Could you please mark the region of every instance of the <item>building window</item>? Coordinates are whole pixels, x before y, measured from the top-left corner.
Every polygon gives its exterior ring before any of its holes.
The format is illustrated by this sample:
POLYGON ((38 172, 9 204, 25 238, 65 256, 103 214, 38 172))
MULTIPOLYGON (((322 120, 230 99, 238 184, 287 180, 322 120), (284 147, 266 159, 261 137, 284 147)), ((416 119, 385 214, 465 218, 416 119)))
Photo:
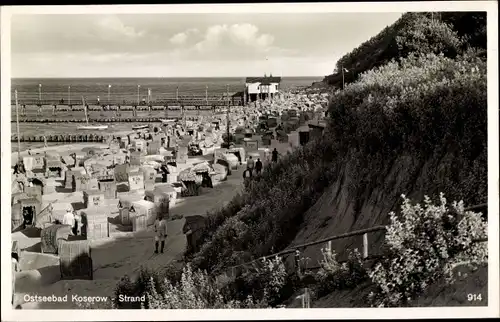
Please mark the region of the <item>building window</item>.
POLYGON ((276 90, 278 90, 278 85, 275 85, 276 90))

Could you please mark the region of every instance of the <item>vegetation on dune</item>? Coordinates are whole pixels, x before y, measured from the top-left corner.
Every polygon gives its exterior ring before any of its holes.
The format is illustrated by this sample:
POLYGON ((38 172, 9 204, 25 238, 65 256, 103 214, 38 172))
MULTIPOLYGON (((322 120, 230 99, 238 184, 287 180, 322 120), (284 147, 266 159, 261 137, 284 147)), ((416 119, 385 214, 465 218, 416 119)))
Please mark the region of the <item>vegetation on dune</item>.
POLYGON ((471 50, 454 60, 432 54, 404 58, 399 63, 393 62, 362 75, 359 81, 350 85, 332 97, 330 112, 330 129, 339 146, 343 149, 343 162, 349 162, 349 177, 354 178, 352 186, 352 198, 362 198, 365 193, 376 186, 380 186, 393 165, 402 156, 411 156, 419 166, 413 167, 399 187, 411 191, 424 191, 429 194, 442 192, 456 200, 462 200, 471 204, 485 202, 487 194, 487 124, 486 63, 475 55, 475 51, 471 50), (427 169, 425 181, 415 182, 413 176, 421 176, 420 167, 429 162, 434 166, 427 169))
POLYGON ((404 200, 401 209, 401 215, 390 214, 391 223, 388 227, 386 242, 388 249, 384 258, 379 261, 369 273, 370 278, 376 286, 376 290, 370 294, 369 299, 373 306, 407 306, 420 295, 424 294, 428 286, 439 281, 443 278, 449 283, 453 281, 455 268, 461 265, 467 265, 476 270, 481 264, 487 264, 488 258, 487 243, 474 241, 487 237, 487 222, 483 220, 481 214, 464 210, 463 202, 454 202, 449 208, 443 194, 440 195, 440 205, 433 205, 430 198, 426 197, 423 205, 418 204, 412 205, 409 199, 403 196, 404 200))
MULTIPOLYGON (((431 16, 427 13, 407 13, 391 26, 341 59, 338 64, 354 71, 356 81, 332 94, 329 110, 329 125, 322 138, 313 141, 285 156, 275 165, 267 167, 261 176, 256 178, 226 207, 209 214, 201 250, 193 255, 190 265, 170 276, 167 282, 154 282, 154 288, 147 277, 134 282, 122 281, 119 287, 129 290, 127 294, 147 293, 155 308, 188 308, 187 300, 192 298, 195 307, 277 307, 304 285, 295 275, 286 273, 286 264, 279 258, 267 260, 256 267, 231 277, 226 274, 230 267, 283 250, 293 241, 303 221, 303 215, 319 198, 330 184, 340 178, 348 184, 347 199, 355 201, 355 212, 359 212, 363 203, 374 189, 381 190, 385 199, 396 201, 403 190, 413 199, 422 200, 424 193, 430 195, 442 193, 452 200, 460 200, 469 205, 487 202, 487 114, 485 44, 485 13, 443 13, 431 16), (387 182, 388 174, 403 156, 412 160, 404 166, 407 175, 395 182, 387 182), (462 25, 468 21, 473 27, 462 25)), ((441 205, 435 206, 426 198, 423 206, 411 206, 406 198, 399 217, 393 214, 387 216, 389 232, 386 238, 385 258, 370 268, 364 265, 358 252, 354 251, 346 263, 339 264, 333 252, 325 252, 319 273, 313 275, 315 296, 321 296, 335 290, 352 288, 364 281, 370 281, 375 290, 370 298, 372 306, 386 306, 409 305, 408 298, 412 299, 425 291, 427 285, 449 275, 452 266, 461 261, 479 264, 486 261, 486 244, 471 244, 471 239, 485 235, 485 224, 479 215, 464 211, 462 202, 447 209, 443 198, 441 205)))
POLYGON ((469 47, 486 48, 486 12, 444 12, 442 13, 406 13, 392 25, 387 27, 378 34, 338 60, 336 66, 337 73, 325 77, 324 82, 338 88, 342 88, 342 67, 349 70, 343 75, 347 84, 354 81, 363 73, 369 70, 383 65, 394 59, 405 58, 411 53, 426 53, 443 54, 447 57, 453 58, 460 52, 469 47))

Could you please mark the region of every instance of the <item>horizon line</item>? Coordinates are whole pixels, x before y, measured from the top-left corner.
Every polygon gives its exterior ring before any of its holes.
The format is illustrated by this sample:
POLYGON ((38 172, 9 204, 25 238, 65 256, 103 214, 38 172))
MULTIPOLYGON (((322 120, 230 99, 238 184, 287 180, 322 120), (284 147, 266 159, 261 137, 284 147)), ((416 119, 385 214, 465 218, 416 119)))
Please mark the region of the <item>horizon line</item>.
MULTIPOLYGON (((61 77, 12 77, 9 79, 70 79, 130 79, 150 79, 161 78, 165 79, 172 78, 202 78, 200 79, 207 78, 236 78, 259 77, 265 77, 262 75, 251 75, 249 76, 151 76, 147 77, 143 76, 139 77, 125 76, 99 76, 95 77, 83 76, 61 77)), ((324 77, 328 75, 309 75, 307 76, 274 76, 272 77, 293 78, 313 78, 324 77)), ((271 75, 267 75, 268 77, 271 75)))

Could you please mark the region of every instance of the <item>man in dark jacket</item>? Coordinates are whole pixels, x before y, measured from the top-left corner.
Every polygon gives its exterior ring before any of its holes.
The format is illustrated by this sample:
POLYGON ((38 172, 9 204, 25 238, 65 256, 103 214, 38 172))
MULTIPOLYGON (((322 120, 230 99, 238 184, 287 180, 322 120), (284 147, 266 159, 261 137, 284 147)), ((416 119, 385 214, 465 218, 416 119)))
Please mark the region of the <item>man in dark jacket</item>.
POLYGON ((261 158, 258 158, 255 165, 255 169, 256 175, 260 175, 262 170, 263 165, 260 159, 261 158))
POLYGON ((162 176, 162 182, 165 183, 167 182, 167 177, 169 173, 168 168, 165 164, 161 166, 162 176))
POLYGON ((274 148, 274 150, 272 152, 272 162, 276 163, 278 160, 278 152, 276 148, 274 148))

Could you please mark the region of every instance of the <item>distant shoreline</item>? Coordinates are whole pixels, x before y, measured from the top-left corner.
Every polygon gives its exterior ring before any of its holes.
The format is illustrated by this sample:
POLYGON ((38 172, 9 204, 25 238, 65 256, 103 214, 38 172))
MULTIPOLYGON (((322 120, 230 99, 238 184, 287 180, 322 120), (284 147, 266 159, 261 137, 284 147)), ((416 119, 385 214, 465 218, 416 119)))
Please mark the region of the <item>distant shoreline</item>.
MULTIPOLYGON (((11 80, 60 80, 64 79, 73 80, 78 80, 83 79, 90 80, 97 79, 95 80, 130 79, 141 79, 145 80, 150 79, 156 79, 154 80, 163 79, 169 80, 178 79, 236 79, 244 79, 248 77, 260 77, 263 75, 248 75, 244 76, 222 76, 190 77, 183 76, 179 77, 170 76, 166 77, 159 76, 157 77, 93 77, 11 77, 11 80)), ((326 75, 320 75, 318 76, 278 76, 284 79, 323 79, 326 75)))

